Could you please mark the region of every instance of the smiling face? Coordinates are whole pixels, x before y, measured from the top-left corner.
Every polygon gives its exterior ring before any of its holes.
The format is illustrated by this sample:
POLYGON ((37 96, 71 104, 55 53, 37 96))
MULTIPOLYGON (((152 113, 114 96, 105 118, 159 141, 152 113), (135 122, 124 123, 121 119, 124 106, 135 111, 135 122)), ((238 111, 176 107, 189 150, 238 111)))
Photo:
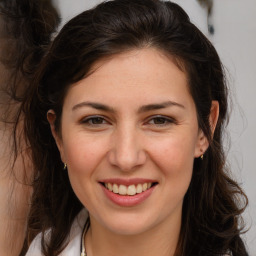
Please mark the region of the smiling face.
POLYGON ((61 128, 61 139, 54 133, 63 161, 67 163, 70 181, 76 195, 88 210, 93 223, 118 234, 138 234, 163 224, 176 226, 179 231, 180 225, 183 199, 191 180, 194 158, 200 156, 207 147, 207 141, 198 126, 195 105, 188 89, 186 74, 179 69, 173 62, 159 51, 151 48, 127 52, 97 63, 95 71, 88 77, 71 86, 64 101, 61 128))

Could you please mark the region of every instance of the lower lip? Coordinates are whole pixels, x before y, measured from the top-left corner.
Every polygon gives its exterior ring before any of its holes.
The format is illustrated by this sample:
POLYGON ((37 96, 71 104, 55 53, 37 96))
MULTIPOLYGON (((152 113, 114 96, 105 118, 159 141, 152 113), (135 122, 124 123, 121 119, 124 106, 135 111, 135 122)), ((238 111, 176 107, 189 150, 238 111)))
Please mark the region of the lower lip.
POLYGON ((106 188, 103 185, 102 187, 104 192, 107 197, 114 203, 120 206, 127 207, 129 207, 137 205, 143 202, 150 196, 153 191, 155 187, 155 186, 152 187, 143 192, 132 196, 126 195, 120 195, 110 191, 106 188))

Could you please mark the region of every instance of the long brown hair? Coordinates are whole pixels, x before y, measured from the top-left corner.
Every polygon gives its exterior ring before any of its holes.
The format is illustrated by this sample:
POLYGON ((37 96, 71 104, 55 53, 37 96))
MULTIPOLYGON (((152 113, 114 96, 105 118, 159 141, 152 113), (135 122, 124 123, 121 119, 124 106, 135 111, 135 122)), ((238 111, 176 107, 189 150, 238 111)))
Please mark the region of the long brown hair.
MULTIPOLYGON (((42 0, 38 1, 30 0, 0 0, 0 7, 1 29, 1 49, 0 62, 3 68, 2 79, 0 87, 1 99, 0 98, 1 112, 0 121, 6 124, 14 127, 18 125, 20 111, 18 107, 26 96, 26 89, 30 86, 30 82, 33 77, 38 64, 41 60, 44 54, 45 50, 50 44, 52 35, 55 31, 59 22, 59 17, 57 12, 50 0, 42 0)), ((16 139, 14 145, 16 156, 13 158, 15 162, 20 147, 17 145, 21 143, 20 133, 15 135, 16 139)), ((16 128, 13 132, 17 132, 16 128)))
POLYGON ((55 123, 56 129, 61 135, 60 127, 63 101, 68 89, 74 83, 89 75, 93 64, 103 58, 132 49, 151 47, 155 48, 174 58, 177 64, 187 75, 190 92, 195 102, 199 126, 208 138, 209 142, 209 147, 204 156, 203 161, 195 159, 191 183, 184 199, 181 231, 176 256, 205 256, 222 255, 230 252, 234 256, 242 256, 247 255, 243 241, 240 237, 241 231, 240 220, 244 207, 241 203, 247 204, 247 198, 240 187, 230 176, 225 164, 226 160, 223 148, 222 137, 227 118, 227 89, 222 64, 215 49, 207 39, 190 21, 188 16, 183 9, 174 3, 155 0, 118 0, 105 2, 90 10, 84 12, 74 18, 65 25, 48 50, 36 72, 22 107, 25 117, 25 131, 27 142, 31 147, 33 161, 35 169, 34 190, 30 215, 28 237, 32 239, 37 232, 42 232, 42 250, 45 255, 58 255, 64 248, 68 241, 68 235, 74 218, 83 207, 71 188, 67 173, 63 171, 63 164, 53 138, 45 115, 49 109, 53 109, 57 115, 55 123), (220 108, 220 114, 214 135, 212 137, 209 121, 212 100, 218 100, 220 108), (45 231, 51 229, 50 235, 46 242, 45 231))
MULTIPOLYGON (((6 212, 6 231, 2 226, 0 231, 6 234, 6 242, 1 240, 1 244, 5 243, 9 253, 17 254, 23 244, 25 225, 27 218, 27 212, 29 208, 30 195, 32 191, 30 181, 33 174, 33 170, 31 166, 30 149, 24 144, 23 119, 23 114, 20 108, 21 102, 25 99, 27 91, 38 64, 41 60, 46 48, 48 47, 51 41, 51 37, 59 23, 59 17, 57 12, 50 0, 0 0, 0 106, 0 120, 1 154, 0 158, 1 166, 0 172, 1 180, 4 176, 6 186, 8 182, 8 188, 4 188, 6 204, 1 206, 6 212)), ((24 248, 23 254, 27 248, 24 248)))

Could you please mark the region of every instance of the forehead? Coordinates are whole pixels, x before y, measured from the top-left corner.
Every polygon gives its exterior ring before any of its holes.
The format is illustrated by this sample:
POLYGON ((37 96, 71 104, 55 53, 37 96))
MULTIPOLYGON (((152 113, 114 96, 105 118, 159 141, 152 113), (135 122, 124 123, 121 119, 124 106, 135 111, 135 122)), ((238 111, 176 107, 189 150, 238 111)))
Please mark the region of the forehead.
POLYGON ((69 100, 76 101, 94 97, 98 100, 105 101, 109 98, 116 98, 129 100, 133 99, 144 100, 149 100, 154 97, 155 100, 162 100, 163 97, 176 97, 177 100, 186 101, 190 96, 188 88, 187 76, 172 57, 154 48, 147 48, 145 49, 138 49, 129 51, 106 58, 99 61, 94 64, 91 70, 91 74, 85 78, 74 84, 70 88, 67 97, 69 100))
POLYGON ((155 73, 151 75, 156 75, 157 71, 158 73, 165 72, 167 69, 169 74, 171 68, 175 68, 172 66, 176 66, 175 69, 178 68, 181 74, 186 76, 185 66, 182 61, 168 53, 164 51, 154 47, 145 47, 147 48, 135 49, 131 49, 120 53, 105 57, 95 62, 90 69, 89 76, 98 70, 103 68, 102 73, 105 71, 108 72, 114 72, 114 66, 117 65, 119 71, 133 73, 138 75, 139 73, 144 76, 147 76, 151 74, 149 69, 154 69, 155 73))

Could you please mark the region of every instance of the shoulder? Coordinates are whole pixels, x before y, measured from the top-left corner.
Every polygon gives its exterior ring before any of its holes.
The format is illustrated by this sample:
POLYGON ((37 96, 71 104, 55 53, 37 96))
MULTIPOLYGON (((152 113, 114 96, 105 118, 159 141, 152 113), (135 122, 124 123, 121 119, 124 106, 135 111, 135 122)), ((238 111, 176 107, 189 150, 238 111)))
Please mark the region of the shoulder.
MULTIPOLYGON (((68 243, 67 247, 63 250, 60 256, 69 256, 78 255, 80 254, 81 240, 82 233, 83 227, 88 216, 87 212, 84 208, 78 215, 75 219, 72 225, 68 243)), ((26 252, 26 256, 43 256, 42 252, 41 251, 41 241, 42 235, 41 233, 36 236, 36 237, 31 244, 27 253, 26 252)))

